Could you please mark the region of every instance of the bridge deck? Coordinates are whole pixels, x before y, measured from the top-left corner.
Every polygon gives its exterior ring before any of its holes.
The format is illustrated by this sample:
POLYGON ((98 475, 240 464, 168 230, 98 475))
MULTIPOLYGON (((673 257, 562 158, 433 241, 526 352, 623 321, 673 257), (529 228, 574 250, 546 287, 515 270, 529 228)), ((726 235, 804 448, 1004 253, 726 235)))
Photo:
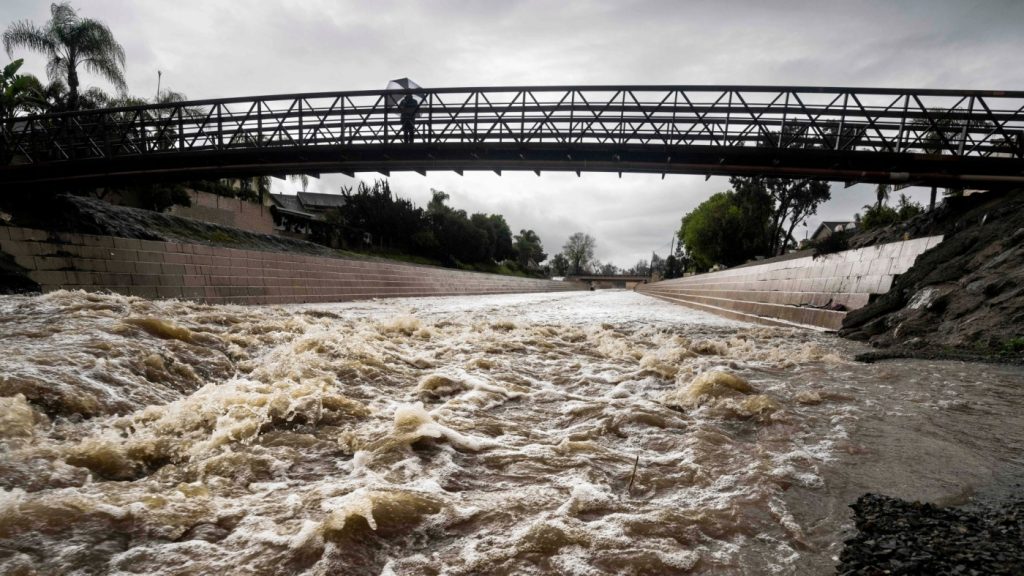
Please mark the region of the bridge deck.
POLYGON ((280 95, 173 103, 20 118, 0 129, 6 156, 0 167, 0 183, 29 187, 141 180, 324 172, 461 170, 551 170, 789 176, 849 181, 989 187, 1024 184, 1024 92, 867 89, 859 88, 717 86, 560 86, 423 89, 415 92, 419 106, 403 113, 397 105, 404 92, 372 91, 280 95))

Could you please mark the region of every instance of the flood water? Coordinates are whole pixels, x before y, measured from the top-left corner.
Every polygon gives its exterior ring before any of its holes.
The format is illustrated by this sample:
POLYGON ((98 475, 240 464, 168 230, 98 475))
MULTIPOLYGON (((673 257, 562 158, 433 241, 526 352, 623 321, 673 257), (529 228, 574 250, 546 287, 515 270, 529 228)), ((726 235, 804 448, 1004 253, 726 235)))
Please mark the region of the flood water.
POLYGON ((862 348, 829 335, 735 323, 622 290, 577 293, 396 300, 288 307, 215 306, 68 292, 0 300, 0 574, 699 574, 830 573, 853 526, 847 505, 866 490, 948 504, 1005 497, 1024 479, 1024 369, 948 362, 895 361, 866 366, 850 360, 862 348))

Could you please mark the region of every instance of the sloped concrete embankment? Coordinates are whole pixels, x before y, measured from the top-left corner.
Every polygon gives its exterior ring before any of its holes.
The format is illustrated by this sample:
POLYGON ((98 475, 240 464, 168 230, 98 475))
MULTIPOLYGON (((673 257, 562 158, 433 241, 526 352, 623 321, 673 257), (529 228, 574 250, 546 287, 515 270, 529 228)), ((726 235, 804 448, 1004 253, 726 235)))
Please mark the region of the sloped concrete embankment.
POLYGON ((1024 189, 1004 194, 978 194, 972 197, 947 199, 948 206, 921 224, 945 228, 946 240, 919 260, 916 266, 897 279, 893 289, 870 305, 850 314, 845 320, 840 335, 852 339, 866 341, 879 350, 878 357, 893 356, 987 358, 1020 361, 1024 358, 1024 189))
POLYGON ((942 236, 931 236, 842 252, 815 258, 811 256, 785 259, 638 286, 637 291, 668 301, 704 310, 729 318, 770 325, 807 327, 829 330, 839 330, 848 311, 864 307, 877 295, 887 293, 896 277, 911 268, 919 256, 942 241, 942 236))
POLYGON ((108 291, 151 298, 179 298, 211 303, 274 304, 341 301, 382 297, 405 297, 566 291, 583 289, 577 284, 463 271, 408 264, 308 255, 296 253, 237 249, 188 243, 144 240, 70 233, 56 233, 24 228, 0 227, 0 254, 5 254, 20 268, 27 279, 42 290, 79 289, 90 291, 108 291))

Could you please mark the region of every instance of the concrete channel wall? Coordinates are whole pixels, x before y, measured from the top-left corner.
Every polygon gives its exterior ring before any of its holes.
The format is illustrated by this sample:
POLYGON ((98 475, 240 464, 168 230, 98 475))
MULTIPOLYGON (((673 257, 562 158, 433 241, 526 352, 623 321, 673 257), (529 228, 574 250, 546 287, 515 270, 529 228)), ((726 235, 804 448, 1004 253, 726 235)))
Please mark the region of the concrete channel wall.
POLYGON ((108 291, 151 298, 177 298, 211 303, 276 304, 341 301, 382 297, 406 297, 565 291, 587 289, 579 284, 462 271, 435 267, 379 261, 315 256, 292 253, 234 249, 196 244, 151 241, 79 234, 54 233, 38 230, 0 226, 0 251, 12 257, 44 291, 63 289, 81 289, 89 291, 108 291))
POLYGON ((810 256, 780 260, 638 286, 637 291, 654 297, 708 311, 730 318, 772 325, 812 327, 829 330, 839 329, 847 311, 865 306, 873 296, 886 293, 892 285, 895 277, 911 268, 919 255, 941 242, 943 236, 933 236, 835 253, 815 259, 810 256))
POLYGON ((172 205, 168 210, 169 214, 240 229, 255 233, 270 234, 274 233, 273 219, 270 212, 270 208, 256 203, 195 190, 188 190, 191 206, 172 205))

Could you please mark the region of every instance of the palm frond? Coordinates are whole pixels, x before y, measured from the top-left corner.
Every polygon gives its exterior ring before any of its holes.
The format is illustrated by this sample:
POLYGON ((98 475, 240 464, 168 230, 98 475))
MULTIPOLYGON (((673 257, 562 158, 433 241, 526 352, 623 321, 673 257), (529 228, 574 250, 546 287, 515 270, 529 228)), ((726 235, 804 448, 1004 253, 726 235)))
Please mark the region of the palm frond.
POLYGON ((55 50, 54 42, 48 31, 35 26, 31 21, 24 20, 11 23, 3 34, 3 44, 8 56, 13 57, 13 49, 23 47, 33 51, 46 53, 48 56, 53 54, 55 50))
POLYGON ((80 106, 84 109, 97 109, 120 105, 118 99, 112 98, 104 91, 97 87, 91 87, 80 94, 80 106))
POLYGON ((50 59, 48 61, 45 68, 47 78, 53 81, 62 81, 68 77, 68 62, 65 58, 57 56, 50 59))
POLYGON ((114 61, 108 58, 88 58, 81 61, 81 63, 86 70, 100 76, 111 83, 120 91, 125 91, 127 88, 127 84, 121 70, 114 61))
POLYGON ((100 21, 92 19, 82 19, 76 24, 82 33, 82 53, 92 57, 101 57, 113 59, 122 69, 126 64, 126 58, 123 46, 117 41, 109 28, 100 21))
POLYGON ((288 177, 291 181, 300 183, 302 191, 304 192, 307 190, 309 183, 309 176, 306 174, 293 174, 288 177))
POLYGON ((71 6, 69 2, 51 3, 51 27, 55 29, 60 28, 70 28, 78 18, 77 14, 71 6))
MULTIPOLYGON (((167 89, 162 89, 153 101, 153 104, 177 104, 188 101, 188 97, 183 93, 167 89)), ((185 117, 190 118, 196 118, 206 114, 205 108, 198 106, 185 106, 181 108, 185 117)), ((166 115, 172 115, 177 106, 164 109, 158 109, 161 116, 166 115)))

